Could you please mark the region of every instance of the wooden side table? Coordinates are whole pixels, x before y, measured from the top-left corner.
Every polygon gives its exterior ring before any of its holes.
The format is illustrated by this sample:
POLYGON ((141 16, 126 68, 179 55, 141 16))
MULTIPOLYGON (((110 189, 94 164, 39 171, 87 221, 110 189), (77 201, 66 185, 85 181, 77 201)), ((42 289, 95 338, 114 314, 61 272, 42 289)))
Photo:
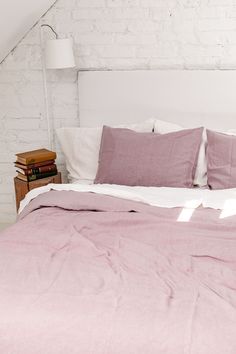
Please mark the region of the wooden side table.
POLYGON ((61 184, 61 174, 59 171, 58 174, 54 176, 44 178, 29 182, 23 181, 21 180, 16 177, 14 179, 15 191, 16 203, 16 207, 17 211, 18 211, 20 204, 21 201, 29 191, 35 188, 41 187, 51 183, 61 184))

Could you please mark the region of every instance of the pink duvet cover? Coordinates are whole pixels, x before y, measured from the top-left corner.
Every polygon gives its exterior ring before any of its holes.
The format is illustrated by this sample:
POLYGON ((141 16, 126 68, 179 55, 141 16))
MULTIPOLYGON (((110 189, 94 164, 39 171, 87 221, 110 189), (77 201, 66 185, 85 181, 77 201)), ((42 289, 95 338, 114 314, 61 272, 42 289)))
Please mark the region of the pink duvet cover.
POLYGON ((191 354, 236 354, 236 217, 219 219, 220 211, 198 208, 188 223, 177 222, 181 208, 165 209, 107 196, 90 193, 51 191, 38 197, 29 204, 15 225, 0 234, 0 354, 191 354))

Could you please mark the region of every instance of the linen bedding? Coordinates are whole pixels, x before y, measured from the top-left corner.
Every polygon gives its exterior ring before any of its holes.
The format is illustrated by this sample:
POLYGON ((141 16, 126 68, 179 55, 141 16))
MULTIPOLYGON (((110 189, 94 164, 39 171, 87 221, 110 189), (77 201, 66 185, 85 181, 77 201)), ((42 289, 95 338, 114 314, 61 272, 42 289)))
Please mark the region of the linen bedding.
MULTIPOLYGON (((0 234, 0 353, 9 354, 154 354, 236 354, 236 216, 222 217, 222 210, 201 207, 225 205, 222 194, 213 194, 200 190, 150 189, 145 198, 145 189, 132 189, 92 186, 74 186, 74 190, 63 190, 63 186, 53 186, 54 190, 48 187, 30 192, 22 206, 18 222, 0 234), (186 210, 187 218, 181 218, 186 210)), ((228 191, 227 197, 234 196, 235 191, 228 191)))

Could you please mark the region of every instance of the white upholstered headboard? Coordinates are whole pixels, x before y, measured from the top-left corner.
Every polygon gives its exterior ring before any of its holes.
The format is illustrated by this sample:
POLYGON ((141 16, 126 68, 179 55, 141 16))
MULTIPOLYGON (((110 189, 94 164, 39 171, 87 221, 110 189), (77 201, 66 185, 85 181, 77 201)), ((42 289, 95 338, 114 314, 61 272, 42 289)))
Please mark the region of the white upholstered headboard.
POLYGON ((147 71, 134 71, 81 71, 78 75, 79 109, 80 126, 97 126, 105 124, 110 125, 141 121, 146 119, 152 117, 181 124, 187 127, 193 127, 203 125, 209 128, 216 129, 236 129, 236 71, 200 70, 169 70, 147 71))

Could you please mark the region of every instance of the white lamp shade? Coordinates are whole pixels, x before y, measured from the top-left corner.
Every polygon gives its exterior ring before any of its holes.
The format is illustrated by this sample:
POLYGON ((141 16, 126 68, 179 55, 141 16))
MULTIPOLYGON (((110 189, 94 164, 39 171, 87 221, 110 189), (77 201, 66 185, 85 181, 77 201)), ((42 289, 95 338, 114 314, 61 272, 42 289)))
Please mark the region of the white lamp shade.
POLYGON ((45 44, 45 65, 47 69, 58 69, 71 68, 75 67, 75 62, 73 50, 73 41, 70 37, 66 39, 59 39, 47 40, 45 44))

